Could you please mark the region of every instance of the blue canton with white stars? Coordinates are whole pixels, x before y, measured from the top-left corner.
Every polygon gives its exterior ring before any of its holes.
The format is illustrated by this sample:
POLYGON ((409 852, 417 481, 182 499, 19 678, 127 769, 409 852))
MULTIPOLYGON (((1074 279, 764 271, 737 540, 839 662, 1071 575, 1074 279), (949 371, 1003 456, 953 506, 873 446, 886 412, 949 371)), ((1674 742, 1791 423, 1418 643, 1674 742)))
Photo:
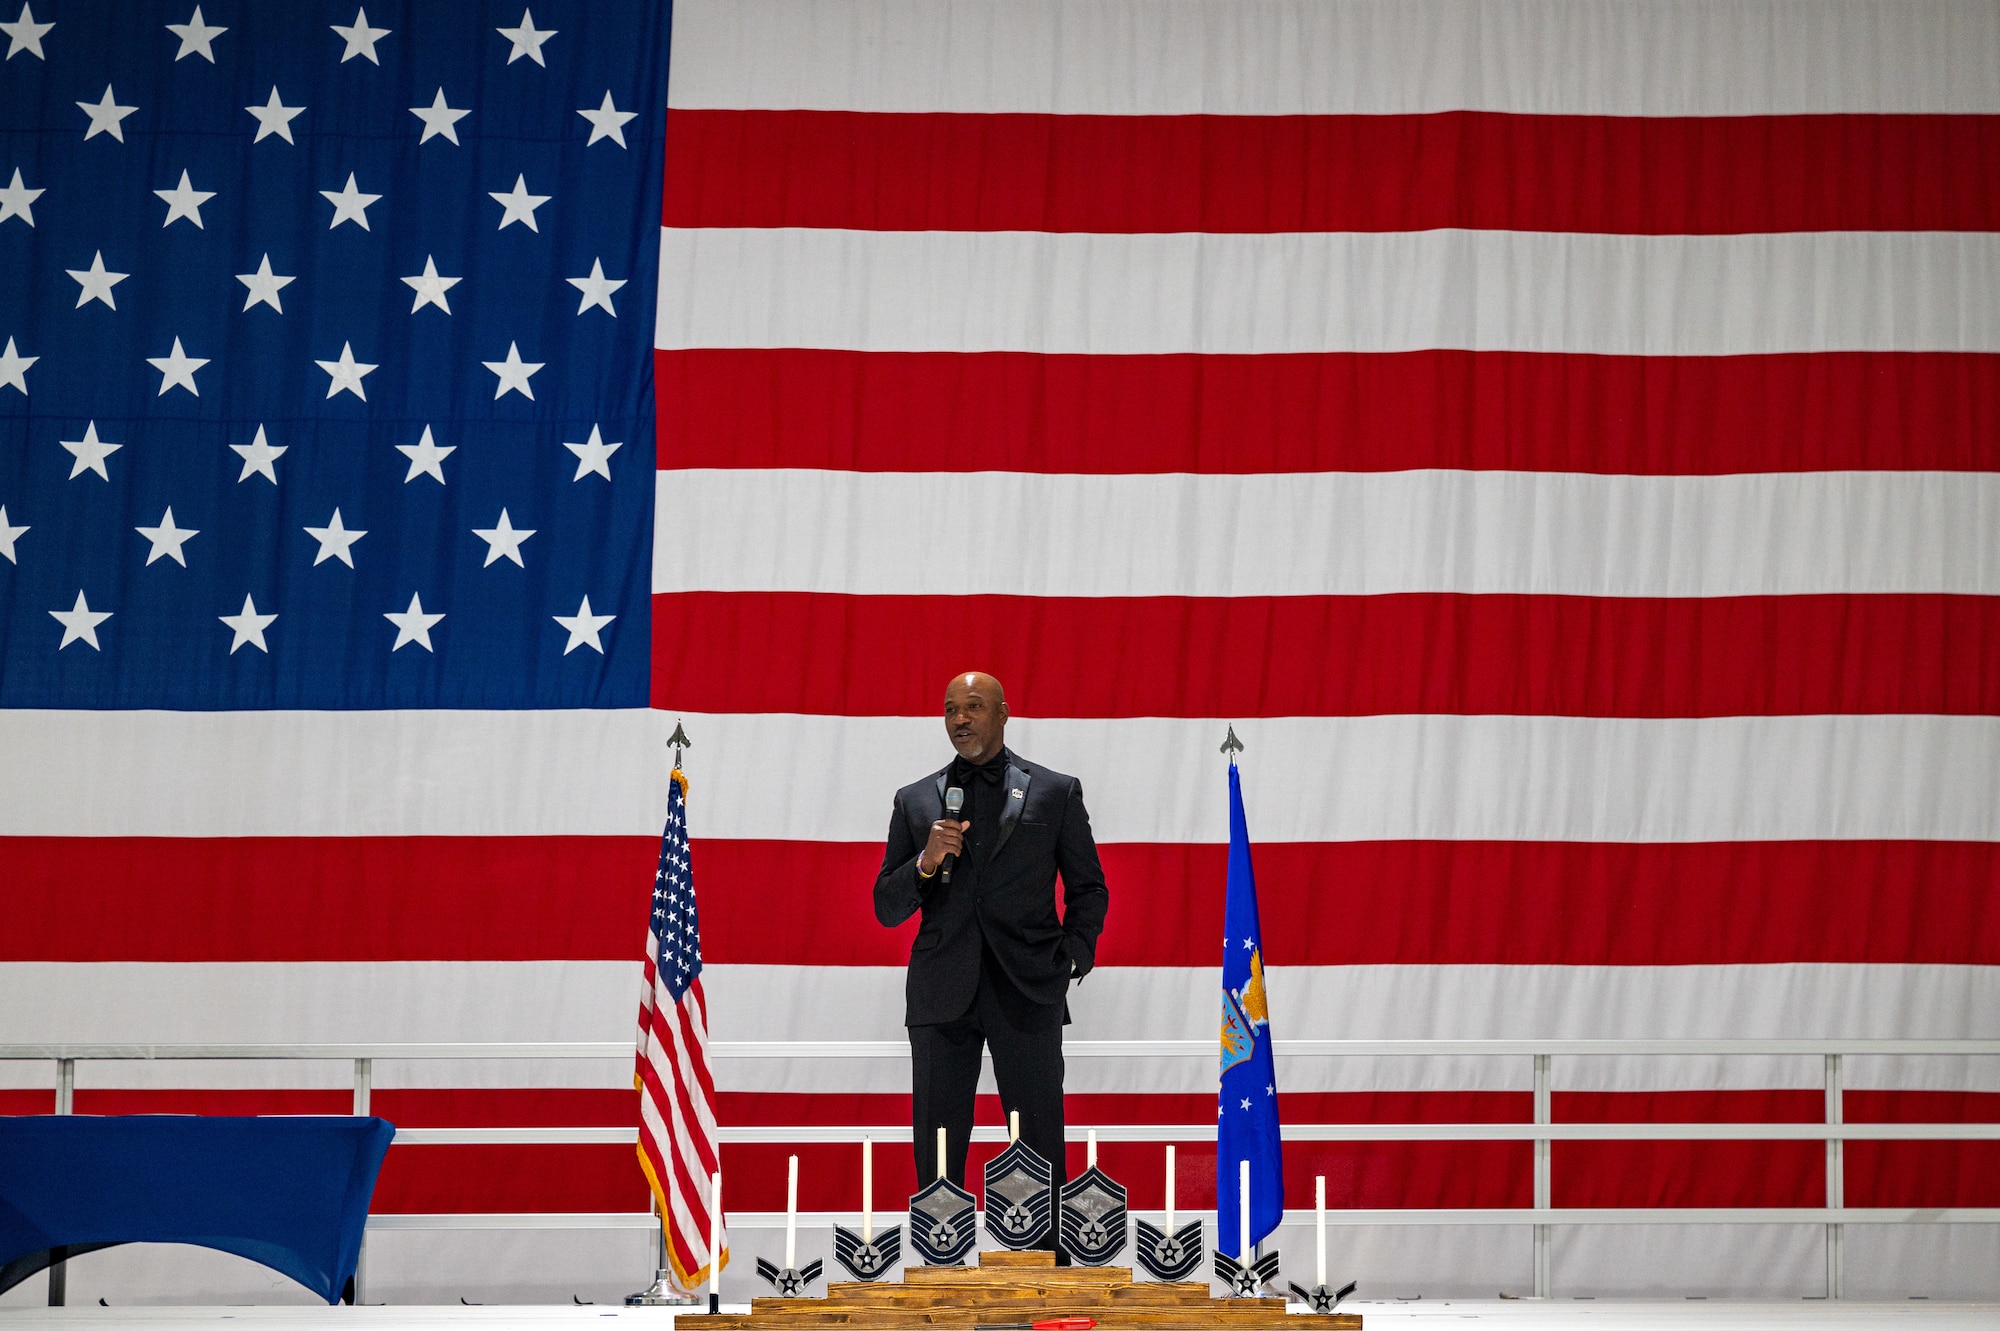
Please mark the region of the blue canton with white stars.
POLYGON ((644 0, 256 3, 243 0, 0 0, 0 699, 0 706, 49 708, 294 709, 636 707, 648 700, 654 448, 653 348, 670 9, 644 0))
POLYGON ((659 943, 655 959, 658 986, 666 990, 671 1001, 677 1004, 702 970, 698 917, 692 874, 684 797, 678 781, 670 782, 668 806, 653 897, 651 927, 659 943))

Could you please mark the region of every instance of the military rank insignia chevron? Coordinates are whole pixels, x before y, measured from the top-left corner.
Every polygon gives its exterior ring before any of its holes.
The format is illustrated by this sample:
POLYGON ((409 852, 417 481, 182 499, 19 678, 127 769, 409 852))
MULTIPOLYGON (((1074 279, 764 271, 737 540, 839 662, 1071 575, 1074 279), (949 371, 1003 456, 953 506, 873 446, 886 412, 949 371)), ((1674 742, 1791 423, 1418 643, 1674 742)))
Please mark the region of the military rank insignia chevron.
POLYGON ((805 1296, 810 1285, 820 1279, 823 1271, 823 1263, 816 1258, 801 1270, 788 1267, 782 1270, 769 1260, 760 1257, 756 1261, 757 1274, 771 1284, 781 1297, 793 1298, 805 1296))
POLYGON ((835 1226, 833 1235, 834 1255, 839 1264, 857 1280, 866 1282, 880 1279, 893 1269, 901 1255, 901 1226, 890 1226, 869 1240, 842 1226, 835 1226))
POLYGON ((1336 1290, 1322 1283, 1306 1288, 1293 1281, 1288 1287, 1295 1300, 1306 1305, 1313 1314, 1329 1314, 1335 1311, 1341 1301, 1355 1291, 1358 1282, 1351 1281, 1336 1290))
POLYGON ((1202 1227, 1198 1219, 1190 1222, 1171 1234, 1141 1218, 1135 1220, 1135 1256, 1139 1265, 1157 1280, 1168 1282, 1185 1281, 1201 1268, 1204 1251, 1202 1227))
POLYGON ((976 1241, 977 1210, 972 1195, 946 1178, 941 1177, 911 1197, 909 1211, 910 1247, 930 1265, 960 1265, 976 1241))
POLYGON ((1224 1252, 1217 1251, 1214 1256, 1214 1275, 1229 1287, 1231 1297, 1261 1297, 1264 1285, 1277 1281, 1280 1261, 1278 1252, 1274 1250, 1241 1263, 1224 1252))
POLYGON ((1033 1247, 1051 1228, 1053 1204, 1053 1172, 1051 1164, 1018 1137, 984 1166, 986 1227, 989 1236, 1007 1248, 1019 1250, 1033 1247))
POLYGON ((1059 1228, 1062 1244, 1073 1260, 1088 1265, 1105 1265, 1122 1251, 1127 1241, 1127 1190, 1093 1165, 1077 1178, 1066 1183, 1061 1190, 1059 1228))

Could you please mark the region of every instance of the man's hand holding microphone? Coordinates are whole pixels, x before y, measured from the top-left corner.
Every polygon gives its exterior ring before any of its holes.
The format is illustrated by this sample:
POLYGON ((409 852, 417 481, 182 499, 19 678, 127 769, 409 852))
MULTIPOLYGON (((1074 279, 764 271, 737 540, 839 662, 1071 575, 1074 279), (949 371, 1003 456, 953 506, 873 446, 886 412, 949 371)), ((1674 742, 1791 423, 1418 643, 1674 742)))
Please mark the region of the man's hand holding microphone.
POLYGON ((930 878, 942 871, 943 881, 949 884, 956 859, 962 853, 964 832, 969 829, 971 823, 958 819, 965 799, 961 787, 953 786, 945 793, 946 817, 932 823, 926 845, 918 857, 917 870, 921 877, 930 878))

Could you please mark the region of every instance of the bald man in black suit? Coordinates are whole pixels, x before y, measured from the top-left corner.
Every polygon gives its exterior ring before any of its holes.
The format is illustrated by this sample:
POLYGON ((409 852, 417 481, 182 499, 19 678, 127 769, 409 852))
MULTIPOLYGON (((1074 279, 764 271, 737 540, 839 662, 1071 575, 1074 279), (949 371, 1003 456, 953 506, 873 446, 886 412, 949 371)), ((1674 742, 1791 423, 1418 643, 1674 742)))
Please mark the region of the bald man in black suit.
MULTIPOLYGON (((947 1174, 962 1186, 983 1045, 990 1048, 1003 1111, 1020 1111, 1022 1139, 1051 1162, 1058 1187, 1064 1181, 1062 1027, 1068 1021, 1067 988, 1092 970, 1109 897, 1078 780, 1022 759, 1003 744, 1007 711, 1003 688, 992 676, 975 672, 953 677, 944 700, 945 729, 957 755, 952 763, 898 791, 874 898, 878 921, 892 928, 921 911, 906 980, 906 1019, 912 1050, 914 1152, 920 1185, 936 1177, 936 1130, 947 1129, 947 1174), (956 785, 967 798, 958 820, 945 816, 945 791, 956 785), (946 856, 958 857, 947 883, 942 871, 946 856), (1064 911, 1056 912, 1057 875, 1062 881, 1064 911)), ((1039 1246, 1055 1247, 1052 1231, 1039 1246)))

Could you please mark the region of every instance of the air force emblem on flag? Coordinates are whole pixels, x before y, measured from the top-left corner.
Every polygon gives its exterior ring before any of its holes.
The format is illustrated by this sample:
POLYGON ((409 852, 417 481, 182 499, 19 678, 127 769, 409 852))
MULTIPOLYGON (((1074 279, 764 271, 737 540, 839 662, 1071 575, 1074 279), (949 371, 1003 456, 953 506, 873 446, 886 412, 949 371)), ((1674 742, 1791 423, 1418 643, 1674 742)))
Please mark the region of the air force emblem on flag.
POLYGON ((1104 1265, 1124 1249, 1127 1236, 1127 1194, 1125 1189, 1093 1165, 1083 1174, 1065 1184, 1061 1190, 1060 1233, 1063 1246, 1075 1261, 1088 1265, 1104 1265))
POLYGON ((1268 1036, 1269 1019, 1260 949, 1251 953, 1249 979, 1241 990, 1223 989, 1221 1032, 1221 1071, 1225 1073, 1250 1059, 1255 1052, 1258 1041, 1268 1036))
POLYGON ((911 1198, 909 1213, 910 1246, 929 1265, 960 1265, 975 1243, 977 1212, 973 1196, 945 1178, 940 1178, 911 1198))
POLYGON ((1050 1163, 1018 1138, 985 1165, 986 1223, 988 1234, 1007 1248, 1019 1250, 1033 1246, 1049 1230, 1052 1219, 1053 1170, 1050 1163))

